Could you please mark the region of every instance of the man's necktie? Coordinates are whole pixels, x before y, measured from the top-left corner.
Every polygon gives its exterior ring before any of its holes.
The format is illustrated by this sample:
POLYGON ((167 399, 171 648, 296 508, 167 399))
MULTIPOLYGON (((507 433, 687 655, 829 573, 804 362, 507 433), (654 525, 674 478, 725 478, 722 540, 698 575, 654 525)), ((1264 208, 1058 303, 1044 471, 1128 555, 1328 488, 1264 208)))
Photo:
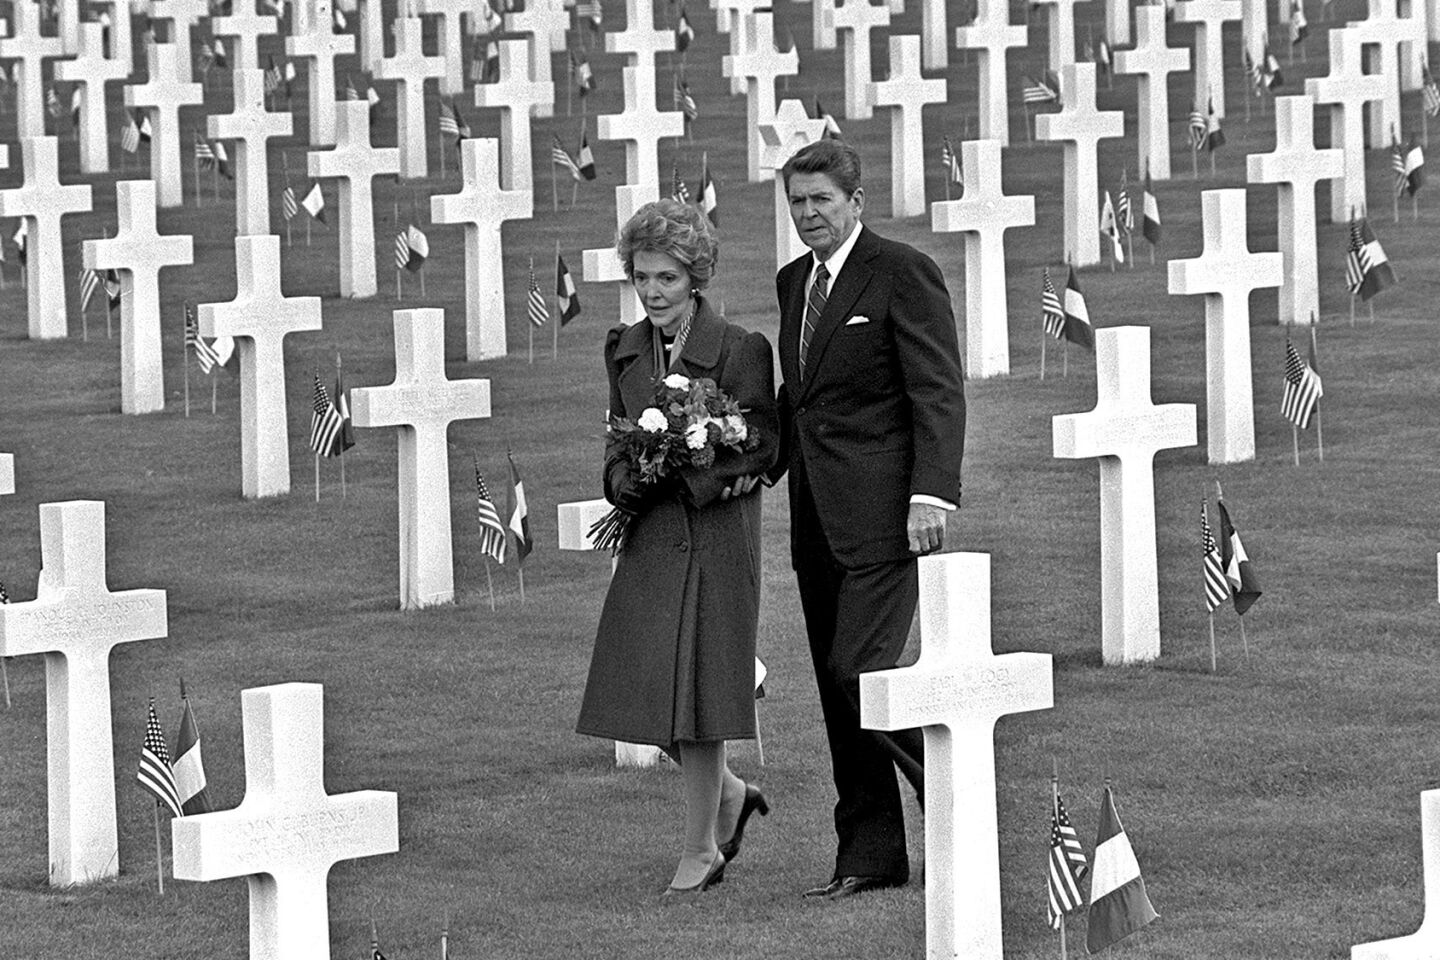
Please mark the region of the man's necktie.
POLYGON ((803 377, 809 345, 827 301, 827 283, 829 276, 826 266, 822 261, 818 266, 810 291, 802 324, 802 333, 799 354, 799 364, 801 376, 803 377))

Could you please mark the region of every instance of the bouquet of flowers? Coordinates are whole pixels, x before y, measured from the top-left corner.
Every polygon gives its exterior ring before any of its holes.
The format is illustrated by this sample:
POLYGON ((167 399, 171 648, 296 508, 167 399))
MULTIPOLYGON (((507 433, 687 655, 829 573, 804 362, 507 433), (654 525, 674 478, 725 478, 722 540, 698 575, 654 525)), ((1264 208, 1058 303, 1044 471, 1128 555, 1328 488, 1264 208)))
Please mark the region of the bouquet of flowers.
MULTIPOLYGON (((721 391, 712 379, 670 374, 656 384, 653 405, 644 409, 636 419, 612 416, 609 425, 611 436, 620 440, 641 484, 653 484, 674 476, 683 468, 711 468, 721 447, 741 452, 754 450, 761 440, 756 429, 747 422, 738 403, 721 391)), ((595 549, 620 552, 633 515, 616 507, 589 530, 595 549)))

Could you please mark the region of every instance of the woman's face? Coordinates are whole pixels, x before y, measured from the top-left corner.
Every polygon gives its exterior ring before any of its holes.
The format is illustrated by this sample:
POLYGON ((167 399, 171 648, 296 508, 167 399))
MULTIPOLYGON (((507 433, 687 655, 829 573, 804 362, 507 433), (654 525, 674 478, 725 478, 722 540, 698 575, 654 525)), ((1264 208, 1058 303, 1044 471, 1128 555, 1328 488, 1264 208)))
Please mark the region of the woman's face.
POLYGON ((674 333, 690 308, 690 276, 684 265, 668 254, 654 251, 638 251, 633 254, 632 267, 633 285, 651 322, 665 333, 674 333))

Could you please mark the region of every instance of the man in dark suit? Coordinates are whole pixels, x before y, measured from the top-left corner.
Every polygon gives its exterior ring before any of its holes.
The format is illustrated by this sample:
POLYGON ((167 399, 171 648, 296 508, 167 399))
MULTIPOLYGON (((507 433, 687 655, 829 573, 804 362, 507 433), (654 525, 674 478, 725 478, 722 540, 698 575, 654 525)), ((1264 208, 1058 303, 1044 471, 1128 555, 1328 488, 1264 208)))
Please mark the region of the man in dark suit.
POLYGON ((864 201, 858 153, 840 140, 821 140, 800 150, 782 169, 794 225, 811 252, 779 271, 782 453, 770 481, 789 471, 793 559, 829 741, 838 800, 835 810, 838 852, 832 880, 805 895, 832 899, 907 882, 909 871, 900 794, 893 765, 909 780, 923 803, 923 737, 918 729, 885 734, 860 728, 859 674, 894 667, 903 650, 918 599, 917 557, 942 548, 947 514, 958 506, 965 421, 963 378, 950 297, 936 263, 909 245, 884 239, 859 223, 864 201))

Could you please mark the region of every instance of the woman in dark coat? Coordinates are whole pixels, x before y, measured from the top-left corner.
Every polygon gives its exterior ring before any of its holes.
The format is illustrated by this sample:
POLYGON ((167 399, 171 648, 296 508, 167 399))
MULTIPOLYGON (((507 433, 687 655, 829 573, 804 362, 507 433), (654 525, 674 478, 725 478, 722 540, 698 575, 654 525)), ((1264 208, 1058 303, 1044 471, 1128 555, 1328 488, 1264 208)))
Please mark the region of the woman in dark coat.
POLYGON ((628 531, 602 612, 578 726, 581 734, 660 746, 680 762, 685 778, 686 824, 682 858, 667 893, 699 892, 722 879, 725 864, 736 855, 746 820, 754 810, 769 812, 763 795, 728 770, 724 741, 755 737, 754 680, 760 589, 760 491, 731 498, 728 487, 735 478, 763 473, 777 458, 778 428, 771 346, 764 336, 729 324, 711 310, 701 293, 714 273, 717 244, 707 219, 696 208, 668 199, 644 205, 621 230, 617 249, 648 318, 610 331, 604 348, 612 416, 636 419, 653 404, 657 381, 671 374, 711 379, 743 409, 749 430, 758 432, 759 445, 744 454, 721 446, 711 469, 686 468, 680 477, 643 483, 619 441, 607 442, 603 485, 607 499, 630 516, 628 531))

